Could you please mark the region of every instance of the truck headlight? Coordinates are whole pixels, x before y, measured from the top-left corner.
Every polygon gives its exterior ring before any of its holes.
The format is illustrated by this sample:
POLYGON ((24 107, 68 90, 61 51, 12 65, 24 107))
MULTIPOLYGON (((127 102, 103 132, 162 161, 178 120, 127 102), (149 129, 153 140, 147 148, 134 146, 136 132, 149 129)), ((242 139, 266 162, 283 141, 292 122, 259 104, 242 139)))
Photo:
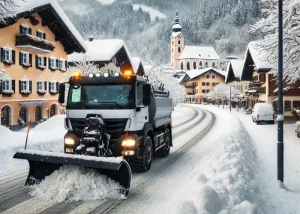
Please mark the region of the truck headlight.
POLYGON ((66 143, 64 144, 70 145, 74 145, 75 144, 75 140, 72 138, 65 138, 64 142, 66 143))
POLYGON ((135 146, 135 142, 136 144, 135 140, 131 139, 126 139, 128 140, 123 140, 122 142, 122 146, 130 147, 135 146))

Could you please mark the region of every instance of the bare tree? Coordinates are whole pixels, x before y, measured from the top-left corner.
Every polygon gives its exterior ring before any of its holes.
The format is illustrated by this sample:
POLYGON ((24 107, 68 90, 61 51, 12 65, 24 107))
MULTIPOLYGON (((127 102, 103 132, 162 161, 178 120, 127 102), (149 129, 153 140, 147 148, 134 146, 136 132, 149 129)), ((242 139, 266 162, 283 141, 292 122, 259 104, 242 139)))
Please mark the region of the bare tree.
POLYGON ((79 71, 83 74, 81 75, 88 75, 90 73, 96 73, 100 72, 98 66, 93 63, 94 62, 89 61, 88 57, 86 56, 84 56, 82 60, 83 61, 75 62, 73 67, 72 65, 70 69, 68 69, 68 79, 71 76, 74 71, 79 71))

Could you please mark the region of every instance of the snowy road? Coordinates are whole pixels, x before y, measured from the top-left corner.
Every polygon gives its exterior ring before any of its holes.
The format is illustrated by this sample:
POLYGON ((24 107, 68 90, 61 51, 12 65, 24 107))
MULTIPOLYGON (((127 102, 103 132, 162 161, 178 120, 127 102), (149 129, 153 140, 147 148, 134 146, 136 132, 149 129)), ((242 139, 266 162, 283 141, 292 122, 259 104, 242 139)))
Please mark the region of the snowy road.
MULTIPOLYGON (((102 213, 117 213, 121 212, 130 213, 143 213, 152 212, 154 207, 167 208, 161 205, 168 201, 171 192, 176 193, 176 187, 188 169, 178 171, 177 169, 182 165, 181 160, 184 155, 208 133, 214 124, 215 120, 215 116, 208 111, 203 111, 196 107, 177 107, 173 114, 173 132, 174 146, 171 150, 170 156, 166 159, 158 158, 154 160, 151 170, 146 173, 133 173, 132 185, 129 196, 126 200, 101 200, 85 202, 81 201, 66 202, 58 203, 54 201, 50 201, 45 198, 31 196, 30 192, 32 191, 31 187, 25 187, 23 186, 27 173, 27 166, 24 161, 17 163, 24 165, 23 170, 13 171, 9 173, 5 173, 0 179, 0 212, 7 213, 102 213), (152 209, 148 209, 151 203, 152 209), (166 189, 168 189, 168 193, 166 195, 166 189)), ((12 161, 8 164, 13 165, 12 161)))

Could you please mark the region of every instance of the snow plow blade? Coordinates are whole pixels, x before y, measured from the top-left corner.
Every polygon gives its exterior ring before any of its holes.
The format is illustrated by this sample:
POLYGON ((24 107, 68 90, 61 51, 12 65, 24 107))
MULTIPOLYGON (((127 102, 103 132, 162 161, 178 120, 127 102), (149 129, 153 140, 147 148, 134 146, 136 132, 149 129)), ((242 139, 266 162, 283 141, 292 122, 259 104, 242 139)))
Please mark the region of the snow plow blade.
POLYGON ((94 169, 105 175, 115 181, 119 183, 122 187, 120 190, 121 193, 126 196, 129 191, 131 179, 131 170, 129 164, 124 160, 120 157, 115 158, 113 157, 101 157, 67 154, 61 153, 47 152, 31 150, 19 150, 14 156, 13 158, 22 159, 28 160, 29 164, 29 173, 25 185, 32 185, 40 183, 47 176, 51 174, 56 170, 58 170, 61 166, 66 165, 74 165, 94 169))

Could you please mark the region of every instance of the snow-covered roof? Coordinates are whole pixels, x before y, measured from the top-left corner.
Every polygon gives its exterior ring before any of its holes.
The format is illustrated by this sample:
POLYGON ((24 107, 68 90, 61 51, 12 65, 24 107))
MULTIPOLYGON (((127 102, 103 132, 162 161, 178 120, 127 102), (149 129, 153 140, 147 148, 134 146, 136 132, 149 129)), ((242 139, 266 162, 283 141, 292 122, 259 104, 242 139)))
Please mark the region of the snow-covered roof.
POLYGON ((259 47, 260 43, 259 41, 253 41, 248 44, 247 51, 245 52, 248 52, 249 51, 251 55, 256 67, 258 71, 260 70, 267 69, 271 70, 272 68, 268 63, 263 60, 264 56, 263 50, 259 47))
POLYGON ((185 47, 179 59, 214 59, 216 60, 221 58, 217 55, 217 54, 214 48, 212 47, 193 46, 192 46, 185 46, 185 47))
POLYGON ((187 75, 191 81, 192 80, 199 77, 200 76, 210 71, 213 71, 220 75, 224 77, 226 76, 226 72, 222 71, 212 68, 204 68, 206 69, 195 70, 191 70, 187 71, 185 76, 181 79, 184 80, 187 75))
POLYGON ((260 41, 253 41, 249 43, 245 54, 244 61, 243 69, 241 77, 241 80, 252 80, 252 75, 254 71, 263 72, 267 72, 271 70, 272 70, 272 68, 264 59, 264 52, 265 52, 260 45, 260 41), (252 60, 255 66, 256 67, 253 67, 252 62, 252 60))
POLYGON ((138 73, 137 72, 139 68, 140 64, 142 64, 141 58, 137 57, 132 57, 131 59, 132 65, 134 72, 134 73, 138 73))
POLYGON ((68 28, 69 30, 73 35, 77 41, 82 47, 82 48, 86 50, 86 48, 84 40, 73 24, 67 16, 56 0, 32 0, 28 1, 18 1, 17 3, 18 7, 15 8, 15 16, 17 16, 23 13, 28 12, 34 12, 46 10, 50 5, 56 13, 56 14, 61 20, 64 24, 64 28, 68 28))
POLYGON ((225 82, 232 81, 232 80, 237 78, 237 79, 241 80, 242 73, 244 64, 244 60, 232 60, 228 63, 227 67, 226 76, 225 82), (232 72, 234 73, 231 73, 232 72))
POLYGON ((71 62, 82 61, 85 56, 88 61, 101 62, 107 62, 111 60, 122 47, 124 47, 126 51, 130 61, 131 57, 127 48, 123 40, 117 39, 105 39, 101 40, 85 41, 87 47, 87 51, 85 54, 81 53, 75 53, 68 55, 68 61, 71 62))
POLYGON ((182 28, 180 24, 174 24, 172 28, 175 29, 177 29, 182 28))

